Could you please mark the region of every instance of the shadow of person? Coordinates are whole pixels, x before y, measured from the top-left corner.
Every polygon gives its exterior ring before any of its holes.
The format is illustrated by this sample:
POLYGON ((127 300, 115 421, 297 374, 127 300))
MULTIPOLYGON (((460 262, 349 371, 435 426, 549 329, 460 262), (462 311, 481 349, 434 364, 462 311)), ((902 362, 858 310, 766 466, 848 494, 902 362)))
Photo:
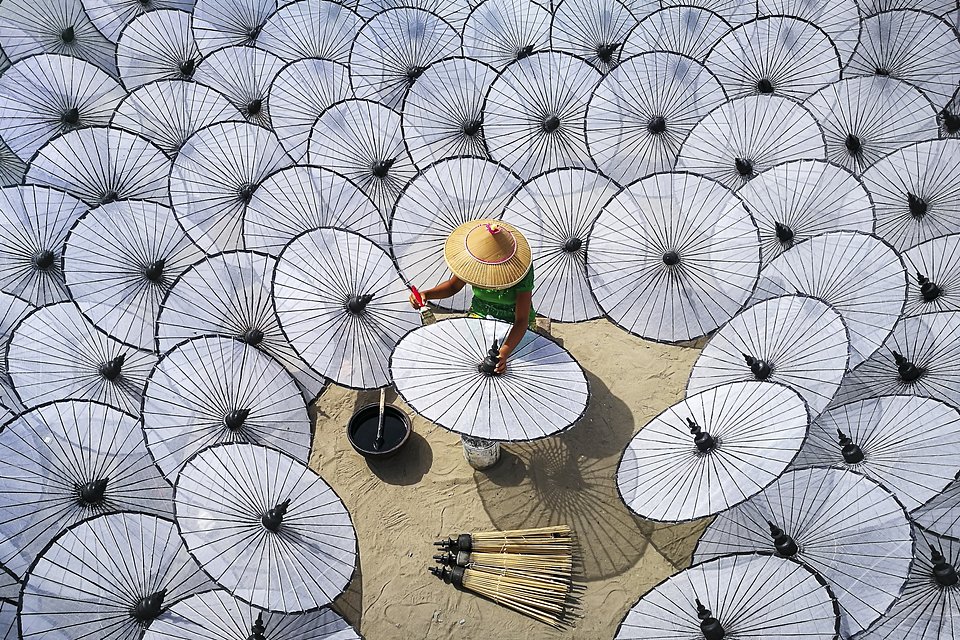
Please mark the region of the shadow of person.
POLYGON ((384 482, 393 485, 404 486, 416 484, 430 471, 433 461, 433 452, 427 440, 412 430, 407 441, 395 455, 389 458, 381 459, 366 458, 366 463, 371 472, 384 482))
POLYGON ((356 569, 348 588, 334 600, 329 607, 349 622, 354 629, 359 633, 361 627, 363 607, 362 573, 359 554, 358 556, 356 569))

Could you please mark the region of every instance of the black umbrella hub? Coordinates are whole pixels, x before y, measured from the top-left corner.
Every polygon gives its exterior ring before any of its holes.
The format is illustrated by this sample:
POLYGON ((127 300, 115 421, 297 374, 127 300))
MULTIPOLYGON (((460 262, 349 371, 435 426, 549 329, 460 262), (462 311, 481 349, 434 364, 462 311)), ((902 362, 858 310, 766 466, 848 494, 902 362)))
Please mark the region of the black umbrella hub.
POLYGON ((387 177, 389 171, 395 162, 396 158, 390 158, 388 159, 379 160, 372 165, 371 170, 372 174, 376 177, 382 179, 387 177))
POLYGON ((345 306, 348 312, 353 315, 358 316, 363 314, 367 306, 373 299, 373 294, 363 294, 359 295, 355 294, 350 296, 346 301, 345 306))
POLYGON ((772 365, 763 359, 755 358, 747 354, 743 353, 743 356, 747 365, 750 369, 755 379, 762 381, 767 380, 773 372, 773 368, 772 365))
POLYGON ((874 71, 875 75, 880 76, 886 77, 890 76, 890 70, 885 67, 881 66, 877 66, 874 71))
POLYGON ((580 238, 576 237, 569 237, 563 242, 562 247, 563 252, 570 254, 578 253, 582 247, 583 242, 580 238))
POLYGON ((515 58, 519 60, 526 58, 534 53, 534 45, 530 44, 522 47, 519 47, 516 53, 515 58))
POLYGON ((246 32, 246 36, 248 41, 248 44, 252 44, 259 36, 262 29, 262 25, 254 25, 256 26, 249 27, 246 32))
POLYGON ((77 126, 80 121, 80 113, 78 107, 72 107, 65 110, 61 115, 61 123, 67 128, 72 128, 77 126))
POLYGON ((408 85, 412 86, 421 75, 425 71, 426 67, 413 65, 406 69, 405 75, 408 85))
POLYGON ((130 611, 130 615, 143 626, 148 626, 163 610, 163 602, 167 592, 166 588, 140 598, 134 605, 130 611))
POLYGON ((700 628, 705 640, 722 640, 726 637, 726 632, 718 619, 714 617, 712 611, 704 606, 698 598, 695 600, 697 608, 697 616, 700 621, 700 628))
POLYGON ((608 64, 613 60, 616 53, 622 43, 605 43, 597 46, 596 53, 599 60, 608 64))
POLYGON ((702 427, 691 418, 687 418, 687 424, 691 434, 694 436, 694 443, 698 451, 702 454, 707 454, 716 449, 719 443, 711 434, 703 430, 702 427))
POLYGON ((944 109, 941 113, 941 121, 944 128, 949 135, 952 135, 960 132, 960 114, 952 113, 944 109))
POLYGON ((491 346, 483 360, 478 366, 479 372, 487 376, 493 376, 496 372, 496 368, 499 363, 499 346, 498 342, 495 338, 492 342, 491 346))
POLYGON ((76 38, 75 29, 74 25, 70 25, 61 30, 59 36, 61 41, 65 44, 73 44, 76 38))
POLYGON ((788 535, 780 528, 771 521, 767 521, 777 554, 787 558, 792 557, 799 552, 799 547, 792 537, 788 535))
POLYGON ((247 344, 255 347, 261 343, 265 336, 264 332, 260 329, 255 327, 250 327, 239 335, 238 338, 247 344))
POLYGON ((246 115, 249 117, 255 117, 261 113, 262 109, 262 98, 252 98, 247 104, 245 108, 246 115))
POLYGON ((472 138, 478 135, 482 126, 482 119, 477 118, 463 122, 461 130, 464 135, 472 138))
POLYGON ((280 529, 290 504, 291 500, 287 499, 264 513, 261 517, 261 523, 269 532, 277 533, 280 529))
POLYGON ((110 478, 101 478, 98 479, 76 484, 75 488, 77 495, 77 500, 80 506, 87 508, 96 508, 103 504, 107 487, 110 478))
POLYGON ((749 159, 740 157, 736 157, 734 162, 737 173, 745 179, 750 179, 755 176, 753 162, 749 159))
POLYGON ((899 379, 904 383, 909 384, 915 382, 927 372, 925 368, 918 366, 896 351, 892 352, 898 372, 899 379))
POLYGON ((653 117, 648 121, 647 126, 648 132, 652 135, 658 135, 664 133, 667 127, 665 118, 658 115, 653 117))
POLYGON ((112 359, 100 364, 98 368, 98 374, 108 381, 114 381, 120 376, 125 359, 125 354, 121 353, 112 359))
POLYGON ((662 256, 662 261, 666 266, 671 267, 678 265, 680 262, 680 256, 678 252, 674 250, 670 250, 665 252, 662 256))
POLYGON ((550 114, 545 117, 542 124, 542 128, 545 133, 549 134, 554 132, 561 126, 561 121, 558 115, 554 114, 550 114))
POLYGON ((37 252, 31 259, 32 266, 37 270, 42 271, 46 271, 53 267, 55 262, 55 254, 50 250, 44 249, 37 252))
POLYGON ((247 639, 248 640, 267 640, 265 633, 266 632, 266 628, 263 622, 263 614, 261 611, 251 627, 251 632, 247 639))
POLYGON ((943 291, 938 285, 930 280, 918 271, 917 274, 917 279, 920 286, 920 292, 925 302, 932 302, 942 295, 943 291))
POLYGON ((841 453, 845 462, 852 465, 860 463, 864 460, 864 454, 861 448, 856 443, 838 428, 838 441, 841 448, 841 453))
POLYGON ((238 197, 244 204, 248 204, 251 201, 252 197, 258 186, 257 184, 249 182, 240 185, 237 190, 238 197))
POLYGON ((950 587, 956 585, 960 580, 954 566, 947 562, 941 551, 930 544, 931 558, 933 564, 932 571, 932 575, 937 584, 943 587, 950 587))
POLYGON ((196 60, 192 58, 181 61, 178 65, 178 70, 181 77, 185 79, 191 79, 194 73, 196 66, 196 60))
POLYGON ((769 79, 765 78, 761 78, 757 83, 757 89, 758 93, 763 94, 771 94, 775 91, 772 83, 769 79))
POLYGON ((863 144, 859 136, 858 136, 853 133, 849 133, 846 137, 844 143, 847 150, 851 156, 859 156, 862 152, 863 144))
POLYGON ((793 245, 795 237, 794 231, 787 225, 776 220, 775 225, 775 233, 779 242, 785 246, 789 247, 793 245))
POLYGON ((115 190, 106 190, 99 198, 99 204, 103 205, 108 204, 115 202, 119 199, 119 193, 115 190))
POLYGON ((927 214, 929 206, 929 203, 921 197, 908 192, 907 199, 908 208, 912 217, 918 220, 922 219, 927 214))
POLYGON ((241 429, 249 415, 251 409, 245 408, 237 408, 226 413, 223 418, 223 423, 226 428, 232 432, 235 432, 241 429))
POLYGON ((149 282, 157 283, 161 282, 165 265, 165 259, 160 258, 147 265, 144 269, 144 275, 149 282))

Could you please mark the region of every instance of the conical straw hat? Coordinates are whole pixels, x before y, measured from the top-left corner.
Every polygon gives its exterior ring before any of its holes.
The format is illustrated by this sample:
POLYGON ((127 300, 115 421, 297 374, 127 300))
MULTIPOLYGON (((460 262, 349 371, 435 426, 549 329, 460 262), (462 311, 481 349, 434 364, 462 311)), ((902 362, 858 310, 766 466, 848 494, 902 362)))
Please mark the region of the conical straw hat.
POLYGON ((444 257, 451 271, 462 280, 474 286, 491 289, 505 289, 517 284, 523 279, 531 265, 531 251, 527 240, 516 228, 505 222, 494 220, 476 220, 461 224, 449 235, 444 248, 444 257))

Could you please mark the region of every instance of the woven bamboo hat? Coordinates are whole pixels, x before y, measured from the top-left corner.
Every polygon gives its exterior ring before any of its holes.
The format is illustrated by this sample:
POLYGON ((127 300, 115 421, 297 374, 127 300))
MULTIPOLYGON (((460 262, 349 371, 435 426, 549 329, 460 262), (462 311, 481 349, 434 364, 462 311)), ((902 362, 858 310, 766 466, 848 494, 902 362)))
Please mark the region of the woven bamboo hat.
POLYGON ((490 289, 506 289, 520 282, 529 270, 531 263, 531 251, 528 242, 519 230, 507 223, 496 220, 475 220, 459 225, 447 238, 444 249, 444 257, 451 271, 459 278, 470 285, 490 289))

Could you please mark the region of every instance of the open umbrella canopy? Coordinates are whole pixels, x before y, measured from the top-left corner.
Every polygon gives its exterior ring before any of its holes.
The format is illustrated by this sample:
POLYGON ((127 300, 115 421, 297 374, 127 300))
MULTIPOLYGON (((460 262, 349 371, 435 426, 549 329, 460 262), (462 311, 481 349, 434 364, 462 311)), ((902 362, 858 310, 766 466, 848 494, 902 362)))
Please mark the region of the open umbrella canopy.
POLYGON ((960 480, 955 479, 941 492, 911 513, 911 517, 915 523, 936 533, 953 537, 960 537, 960 480))
POLYGON ((155 325, 161 302, 175 279, 192 264, 204 256, 198 247, 192 243, 177 223, 172 209, 151 202, 123 200, 87 211, 74 225, 66 241, 63 260, 63 269, 71 298, 94 324, 116 339, 142 349, 153 349, 155 340, 155 325))
POLYGON ((694 553, 694 562, 709 560, 730 553, 764 551, 795 559, 822 575, 833 591, 841 608, 841 635, 847 637, 862 631, 882 615, 900 594, 907 578, 913 555, 913 538, 905 509, 888 490, 859 473, 834 469, 807 469, 789 472, 755 497, 717 516, 705 531, 694 553))
POLYGON ((651 51, 667 51, 688 56, 702 63, 716 42, 731 29, 731 25, 719 15, 705 8, 691 5, 682 5, 663 8, 654 12, 640 20, 639 24, 629 35, 624 45, 624 57, 651 51))
POLYGON ((74 197, 57 189, 31 185, 0 188, 0 235, 4 240, 0 247, 0 290, 20 297, 34 305, 42 305, 68 299, 62 267, 63 245, 71 227, 86 210, 86 205, 74 197))
POLYGON ((34 305, 24 299, 0 291, 0 404, 4 418, 0 419, 0 425, 4 424, 10 417, 24 409, 15 391, 8 372, 7 359, 7 346, 13 330, 25 316, 35 309, 34 305))
MULTIPOLYGON (((200 52, 194 40, 191 25, 191 12, 171 9, 152 10, 141 15, 124 27, 117 45, 117 56, 119 72, 125 86, 129 91, 156 80, 191 80, 200 58, 200 52)), ((131 0, 136 4, 140 0, 131 0)))
POLYGON ((40 54, 22 60, 0 75, 0 136, 23 160, 27 160, 50 139, 64 132, 83 126, 104 126, 108 124, 115 109, 125 94, 118 82, 97 66, 73 57, 51 54, 40 54))
POLYGON ((937 400, 907 396, 883 396, 841 405, 824 413, 811 426, 809 436, 794 464, 795 468, 816 467, 846 468, 857 471, 881 483, 892 491, 908 511, 912 511, 945 489, 960 468, 960 451, 955 436, 960 426, 960 410, 937 400))
POLYGON ((960 234, 951 234, 929 240, 907 250, 902 255, 908 274, 908 286, 907 303, 903 313, 910 315, 942 311, 960 311, 960 234))
POLYGON ((809 418, 806 403, 796 392, 780 384, 751 381, 726 384, 694 394, 663 412, 641 430, 626 447, 617 470, 618 491, 629 508, 644 518, 672 522, 691 520, 715 514, 743 502, 776 481, 791 463, 806 438, 809 418))
POLYGON ((117 42, 125 26, 148 12, 170 9, 175 9, 190 12, 193 8, 196 0, 150 0, 146 3, 141 0, 83 0, 84 9, 91 20, 100 32, 112 42, 117 42))
POLYGON ((589 388, 584 372, 568 352, 549 339, 528 330, 509 357, 506 373, 492 374, 498 350, 511 328, 510 324, 490 319, 458 318, 443 321, 412 331, 399 342, 390 360, 391 373, 398 392, 417 413, 447 429, 469 437, 505 441, 527 441, 555 435, 576 423, 584 413, 589 400, 589 388))
POLYGON ((409 305, 409 290, 400 278, 390 257, 382 248, 358 234, 338 229, 322 228, 306 232, 290 242, 280 255, 273 278, 273 296, 280 327, 302 359, 317 373, 351 388, 377 388, 390 384, 389 355, 402 336, 420 325, 420 314, 409 305))
POLYGON ((31 563, 61 531, 79 521, 102 514, 128 510, 140 510, 159 515, 173 516, 172 489, 164 480, 147 451, 138 418, 98 402, 84 401, 60 401, 40 406, 22 414, 4 426, 0 441, 0 560, 17 575, 23 575, 31 563))
POLYGON ((671 170, 675 164, 681 145, 693 127, 710 111, 727 100, 724 92, 714 75, 704 66, 679 54, 656 51, 627 58, 603 79, 590 98, 586 116, 587 143, 592 158, 603 172, 622 183, 633 181, 654 172, 671 170))
POLYGON ((533 53, 550 49, 550 36, 551 14, 548 8, 532 0, 486 0, 477 4, 468 17, 462 29, 464 55, 480 60, 500 70, 512 62, 523 58, 533 53))
POLYGON ((839 634, 839 613, 835 598, 827 585, 819 575, 797 562, 770 555, 745 553, 729 555, 692 566, 662 582, 641 598, 629 611, 619 626, 615 640, 710 640, 726 637, 756 640, 774 637, 784 637, 813 640, 833 640, 839 634))
POLYGON ((850 340, 849 369, 857 367, 873 354, 887 338, 900 317, 905 303, 907 279, 903 263, 894 249, 874 235, 845 231, 821 234, 799 243, 767 264, 762 271, 752 301, 756 302, 780 295, 800 293, 821 299, 839 312, 846 324, 850 340))
POLYGON ((598 304, 611 320, 626 330, 645 338, 673 342, 692 339, 709 333, 736 314, 750 297, 756 284, 760 261, 759 239, 756 225, 740 199, 720 183, 690 173, 663 173, 644 178, 624 189, 606 205, 594 223, 587 250, 587 272, 590 285, 598 304))
POLYGON ((845 230, 872 233, 874 229, 874 212, 871 197, 861 181, 841 166, 820 160, 799 160, 778 165, 760 173, 737 192, 746 203, 760 228, 762 259, 765 264, 789 249, 797 242, 822 233, 845 230))
POLYGON ((218 589, 198 594, 177 603, 162 613, 150 626, 144 634, 143 640, 248 640, 252 637, 268 638, 272 640, 361 640, 359 636, 345 620, 331 610, 325 608, 315 612, 303 614, 278 614, 260 610, 234 598, 226 591, 218 589))
POLYGON ((362 23, 361 18, 349 6, 329 0, 298 0, 286 3, 267 19, 257 39, 257 46, 289 62, 310 58, 317 58, 348 65, 352 44, 362 23))
POLYGON ((238 338, 279 361, 296 380, 307 402, 312 401, 326 385, 325 379, 313 372, 297 355, 281 331, 277 320, 270 288, 276 259, 261 252, 237 251, 218 254, 197 263, 181 275, 171 288, 163 302, 157 324, 157 348, 162 354, 186 339, 211 334, 238 338))
POLYGON ((841 60, 834 44, 826 33, 809 22, 791 17, 777 16, 757 19, 743 24, 724 35, 711 51, 706 61, 707 67, 717 75, 727 94, 731 98, 761 94, 773 94, 803 100, 825 85, 839 81, 841 73, 841 60))
POLYGON ((356 36, 350 54, 350 72, 352 84, 357 97, 375 100, 391 108, 399 108, 407 91, 417 80, 425 68, 437 60, 459 54, 461 45, 460 34, 439 16, 428 11, 411 7, 400 7, 380 12, 368 20, 356 36))
POLYGON ((238 45, 249 46, 255 44, 266 22, 276 11, 280 3, 278 0, 196 0, 193 10, 193 29, 197 44, 205 55, 223 47, 238 45))
POLYGON ((292 377, 273 359, 241 341, 230 338, 213 336, 196 338, 180 344, 165 355, 150 374, 144 395, 143 408, 143 426, 148 447, 157 465, 171 483, 176 479, 187 459, 205 447, 224 442, 246 442, 261 443, 276 447, 303 461, 308 458, 311 438, 311 428, 304 401, 292 377))
POLYGON ((695 0, 691 2, 684 0, 662 0, 661 5, 665 7, 691 5, 712 11, 720 16, 734 27, 757 17, 757 7, 755 3, 749 2, 739 2, 735 0, 695 0))
POLYGON ((533 306, 539 314, 561 322, 581 321, 599 317, 602 313, 590 291, 586 273, 586 245, 591 225, 605 203, 620 190, 620 186, 599 173, 580 169, 562 169, 551 171, 536 177, 522 186, 507 204, 503 216, 504 220, 522 230, 531 247, 535 276, 533 306))
POLYGON ((825 159, 824 137, 813 115, 801 105, 789 99, 772 95, 758 95, 735 99, 721 105, 705 116, 691 131, 680 150, 676 168, 696 172, 718 180, 733 189, 739 188, 763 170, 788 161, 804 159, 825 159))
POLYGON ((25 406, 33 406, 50 401, 64 399, 92 400, 101 402, 138 416, 147 375, 156 361, 156 355, 151 352, 130 347, 104 333, 87 320, 73 302, 63 302, 41 307, 27 315, 14 330, 7 349, 8 371, 18 396, 25 406))
POLYGON ((187 548, 210 577, 237 598, 259 608, 280 613, 296 613, 314 611, 332 602, 350 583, 358 557, 357 540, 349 514, 337 495, 318 474, 304 464, 277 450, 253 444, 226 444, 203 450, 191 459, 178 477, 175 494, 177 524, 187 548))
POLYGON ((840 314, 821 300, 804 296, 788 295, 770 299, 753 305, 736 315, 713 335, 697 359, 688 381, 687 390, 692 393, 734 381, 751 380, 779 382, 797 391, 809 406, 811 417, 816 417, 827 407, 840 385, 848 364, 849 352, 848 332, 840 314))
POLYGON ((858 43, 861 29, 861 13, 857 0, 758 0, 758 12, 761 17, 770 16, 789 16, 809 22, 825 32, 829 36, 839 53, 841 64, 845 64, 852 54, 858 43))
MULTIPOLYGON (((389 224, 391 245, 397 265, 405 280, 419 289, 426 290, 448 279, 451 275, 444 258, 444 245, 449 234, 460 225, 471 220, 494 219, 500 218, 507 203, 523 182, 516 174, 498 163, 480 158, 456 157, 439 161, 420 172, 404 189, 393 211, 389 224)), ((466 310, 470 307, 471 291, 468 285, 460 293, 441 302, 442 306, 456 310, 466 310)))
POLYGON ((628 35, 638 23, 637 19, 620 0, 566 0, 558 5, 554 11, 551 29, 551 42, 553 48, 569 52, 581 56, 603 72, 607 72, 614 68, 622 58, 623 46, 628 35))
POLYGON ((276 76, 286 64, 280 58, 264 50, 251 46, 231 46, 209 53, 197 67, 195 75, 196 80, 213 88, 226 96, 249 122, 268 129, 271 125, 268 103, 268 97, 271 84, 276 76))
POLYGON ((527 179, 552 168, 569 167, 593 168, 594 164, 587 149, 585 120, 588 101, 596 85, 602 78, 601 74, 585 60, 567 53, 551 51, 531 54, 508 65, 492 83, 486 97, 483 113, 485 139, 491 156, 527 179))
POLYGON ((360 16, 365 19, 370 19, 378 13, 387 9, 399 7, 412 7, 432 12, 450 24, 454 29, 461 31, 464 23, 469 15, 472 7, 479 3, 469 0, 357 0, 356 9, 360 16))
POLYGON ((20 603, 20 630, 24 639, 74 640, 85 637, 98 637, 119 640, 139 640, 144 631, 161 612, 175 602, 211 588, 212 584, 188 553, 172 520, 128 511, 84 520, 68 529, 48 546, 32 567, 25 581, 20 603))

